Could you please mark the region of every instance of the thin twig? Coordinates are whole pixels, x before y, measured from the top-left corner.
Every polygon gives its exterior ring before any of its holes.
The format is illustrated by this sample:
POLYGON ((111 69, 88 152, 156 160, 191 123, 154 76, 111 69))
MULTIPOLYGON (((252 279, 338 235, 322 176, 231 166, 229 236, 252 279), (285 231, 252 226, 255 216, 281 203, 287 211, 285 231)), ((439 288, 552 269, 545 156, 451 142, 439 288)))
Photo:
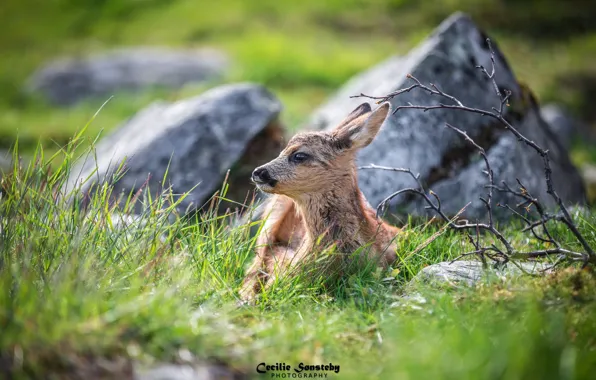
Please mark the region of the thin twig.
MULTIPOLYGON (((484 148, 479 145, 464 131, 447 123, 446 127, 459 134, 479 152, 485 163, 488 180, 486 197, 480 198, 487 211, 488 223, 462 221, 456 222, 448 217, 442 209, 440 197, 431 190, 425 189, 419 175, 406 168, 394 168, 374 165, 364 166, 358 169, 373 169, 407 173, 416 181, 417 188, 412 187, 399 190, 386 197, 377 207, 377 215, 382 214, 392 199, 402 194, 413 194, 421 197, 427 204, 426 209, 432 210, 446 222, 448 226, 456 230, 468 230, 472 229, 476 231, 476 241, 467 233, 468 239, 476 250, 461 255, 457 259, 470 255, 478 255, 486 267, 485 257, 504 264, 512 259, 543 257, 556 254, 568 261, 596 264, 596 254, 579 230, 562 200, 554 188, 549 152, 519 132, 507 119, 504 114, 504 110, 508 105, 513 92, 506 89, 500 90, 495 79, 496 73, 495 54, 489 39, 487 37, 486 42, 490 52, 491 67, 490 72, 483 66, 477 66, 491 82, 498 99, 498 106, 488 110, 467 106, 454 96, 444 92, 435 84, 431 83, 427 86, 410 74, 406 76, 415 83, 408 87, 395 91, 384 96, 371 96, 362 94, 351 97, 363 97, 375 100, 379 103, 389 101, 405 93, 415 90, 421 90, 431 95, 435 95, 447 100, 450 104, 442 103, 430 105, 416 105, 410 104, 394 106, 394 114, 404 109, 417 109, 425 112, 437 109, 448 109, 478 114, 497 120, 505 129, 509 131, 521 142, 533 150, 542 158, 547 191, 559 209, 558 213, 551 215, 537 198, 533 197, 521 181, 517 179, 520 190, 516 191, 502 181, 502 188, 494 185, 494 175, 484 148), (493 214, 493 190, 510 194, 523 200, 516 207, 524 207, 529 213, 533 205, 541 219, 533 221, 507 205, 497 205, 507 209, 524 221, 526 225, 521 232, 530 231, 536 239, 544 243, 555 245, 555 248, 525 252, 518 251, 513 246, 495 226, 493 214), (546 225, 550 222, 559 222, 564 224, 574 236, 586 252, 584 253, 562 248, 561 243, 554 238, 546 225), (502 244, 504 250, 493 244, 482 248, 480 243, 480 231, 487 231, 502 244), (540 226, 546 237, 540 236, 535 230, 540 226)), ((520 269, 525 270, 515 262, 520 269)))

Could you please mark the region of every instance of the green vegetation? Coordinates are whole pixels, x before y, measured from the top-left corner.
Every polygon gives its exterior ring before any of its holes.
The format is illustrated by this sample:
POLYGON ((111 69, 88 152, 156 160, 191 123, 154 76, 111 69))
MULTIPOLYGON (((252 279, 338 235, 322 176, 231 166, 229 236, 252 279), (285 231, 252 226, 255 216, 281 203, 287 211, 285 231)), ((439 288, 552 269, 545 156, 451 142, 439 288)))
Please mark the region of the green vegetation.
MULTIPOLYGON (((140 1, 96 0, 90 1, 52 0, 41 2, 30 0, 5 0, 0 7, 0 23, 4 31, 0 37, 0 148, 8 148, 19 135, 22 152, 33 152, 40 138, 45 148, 55 151, 92 115, 105 99, 99 99, 68 109, 54 109, 41 100, 23 93, 22 88, 28 76, 43 63, 58 56, 91 53, 112 47, 134 45, 161 45, 187 47, 211 46, 225 50, 233 57, 236 67, 225 81, 254 81, 266 84, 281 98, 285 106, 283 117, 290 130, 299 126, 312 110, 348 78, 394 54, 404 54, 421 40, 442 20, 454 11, 465 10, 494 37, 506 54, 520 79, 528 83, 543 101, 557 100, 570 105, 577 113, 589 117, 593 108, 585 96, 591 89, 582 87, 582 78, 595 78, 596 32, 591 22, 595 7, 581 0, 564 3, 552 0, 538 1, 455 0, 436 2, 405 0, 308 0, 302 1, 268 0, 249 1, 237 0, 206 1, 202 0, 150 0, 140 1), (581 83, 561 81, 571 76, 581 83)), ((88 132, 93 137, 101 130, 110 130, 153 100, 164 98, 173 100, 202 92, 205 85, 176 92, 152 91, 138 95, 117 94, 88 132)))
MULTIPOLYGON (((408 226, 400 238, 400 260, 389 273, 360 269, 341 279, 332 290, 325 290, 323 280, 315 276, 281 280, 265 293, 256 306, 236 308, 237 292, 255 243, 246 226, 231 228, 226 217, 207 214, 190 223, 177 216, 173 206, 162 208, 169 195, 154 198, 129 196, 123 207, 114 206, 108 185, 97 189, 84 210, 75 202, 74 206, 59 192, 69 171, 76 145, 83 141, 75 137, 62 154, 48 158, 40 147, 33 161, 2 179, 0 266, 0 358, 17 378, 36 378, 50 371, 61 378, 103 357, 112 360, 124 357, 144 362, 178 360, 187 351, 197 359, 217 359, 254 377, 257 363, 285 362, 293 366, 331 362, 341 366, 340 378, 531 379, 589 378, 596 364, 595 277, 593 272, 571 269, 543 278, 487 279, 476 289, 408 283, 427 264, 452 259, 471 247, 456 234, 433 226, 408 226), (140 219, 118 228, 116 214, 128 212, 135 201, 143 201, 148 208, 140 219), (426 302, 404 301, 400 296, 419 292, 426 302), (438 236, 423 250, 417 249, 439 231, 438 236), (66 157, 53 171, 51 160, 66 157)), ((596 244, 596 216, 578 220, 579 227, 592 244, 596 244)), ((513 239, 519 247, 538 248, 539 243, 520 237, 513 239)), ((562 229, 555 232, 562 241, 574 240, 562 229)), ((511 237, 518 233, 513 226, 505 231, 511 237)))
MULTIPOLYGON (((106 99, 91 100, 62 110, 21 92, 27 77, 42 63, 57 56, 100 51, 110 47, 131 45, 212 46, 228 51, 236 64, 226 81, 254 81, 266 84, 281 98, 286 108, 282 116, 290 129, 298 128, 308 114, 349 77, 392 55, 406 53, 453 10, 466 10, 496 39, 520 79, 529 84, 542 101, 561 101, 593 123, 589 87, 576 86, 584 78, 595 78, 596 38, 591 6, 579 1, 452 0, 439 2, 404 0, 273 0, 245 1, 147 0, 143 1, 3 0, 0 11, 0 148, 16 147, 14 155, 21 153, 33 158, 0 179, 0 374, 9 365, 16 378, 40 377, 48 371, 66 375, 99 359, 129 358, 143 362, 180 360, 186 349, 197 359, 217 359, 252 376, 258 363, 314 364, 331 362, 342 367, 338 378, 461 379, 590 379, 596 364, 595 272, 573 267, 543 278, 487 279, 476 289, 409 282, 424 266, 454 258, 472 247, 457 234, 434 225, 418 225, 410 221, 400 239, 399 262, 388 272, 356 270, 329 290, 318 276, 281 280, 253 307, 236 307, 237 292, 255 243, 246 226, 230 227, 229 217, 207 214, 192 222, 178 216, 167 195, 155 198, 130 195, 124 206, 115 206, 108 186, 98 189, 82 209, 58 194, 75 159, 101 131, 110 129, 156 99, 178 99, 203 92, 207 85, 175 91, 156 90, 138 94, 116 94, 90 126, 78 131, 106 99), (116 213, 127 213, 135 202, 145 202, 146 211, 140 219, 119 228, 116 213), (426 302, 404 301, 402 295, 420 293, 426 302)), ((502 230, 520 249, 541 247, 512 224, 502 230)), ((590 244, 596 246, 596 215, 591 213, 577 222, 590 244)), ((596 161, 593 148, 579 144, 573 156, 576 161, 596 161)), ((569 244, 574 240, 565 229, 555 229, 558 239, 569 244)))

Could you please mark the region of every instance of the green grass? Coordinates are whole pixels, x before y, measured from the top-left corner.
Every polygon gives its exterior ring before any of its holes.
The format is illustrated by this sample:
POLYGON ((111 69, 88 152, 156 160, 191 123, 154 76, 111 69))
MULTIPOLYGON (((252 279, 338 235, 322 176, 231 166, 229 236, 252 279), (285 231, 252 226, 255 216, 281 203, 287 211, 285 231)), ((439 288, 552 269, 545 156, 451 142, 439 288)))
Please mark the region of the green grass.
MULTIPOLYGON (((68 174, 78 144, 84 144, 84 129, 56 157, 49 157, 39 147, 35 159, 3 177, 0 204, 1 243, 0 248, 0 357, 12 369, 14 378, 35 378, 52 374, 59 378, 101 358, 125 358, 147 364, 157 361, 178 361, 190 354, 194 360, 219 360, 258 379, 255 369, 258 363, 318 364, 331 362, 342 367, 338 378, 461 379, 589 379, 596 364, 595 276, 592 271, 565 270, 551 277, 504 280, 489 277, 475 289, 409 282, 426 265, 452 259, 471 247, 450 230, 444 231, 425 248, 418 250, 441 226, 408 224, 399 239, 399 260, 388 273, 357 267, 330 287, 328 281, 312 275, 280 280, 254 306, 236 307, 237 294, 247 262, 253 257, 254 238, 249 235, 249 224, 231 228, 229 217, 208 213, 190 221, 178 216, 168 192, 158 197, 127 195, 122 203, 112 202, 109 184, 97 188, 83 209, 76 201, 73 205, 60 191, 68 174), (134 202, 144 202, 145 211, 140 219, 124 227, 116 227, 116 213, 130 213, 134 202), (401 296, 419 292, 426 302, 404 301, 401 296)), ((596 215, 578 219, 579 227, 592 245, 596 242, 596 215)), ((540 244, 522 237, 513 225, 505 230, 519 248, 538 248, 540 244)), ((572 237, 561 228, 554 231, 562 241, 572 244, 572 237)))
MULTIPOLYGON (((588 7, 545 5, 539 1, 451 0, 438 3, 397 0, 216 1, 158 0, 131 2, 108 0, 81 2, 71 0, 31 1, 5 0, 0 8, 0 149, 18 145, 23 167, 3 176, 0 203, 0 372, 9 362, 15 378, 47 377, 48 371, 59 377, 99 358, 130 358, 141 362, 180 361, 187 349, 196 360, 218 359, 255 377, 257 363, 313 364, 331 362, 342 367, 338 378, 461 379, 591 379, 596 362, 596 327, 593 272, 572 268, 544 278, 488 279, 475 289, 409 283, 424 266, 451 259, 472 248, 459 235, 447 230, 421 250, 417 249, 439 230, 440 225, 420 226, 410 221, 400 238, 399 262, 387 273, 357 268, 331 285, 315 275, 279 281, 255 306, 237 308, 237 293, 246 266, 253 256, 255 243, 246 226, 231 227, 229 217, 207 214, 192 222, 179 217, 167 193, 159 197, 129 195, 121 207, 112 202, 109 187, 102 187, 87 201, 87 209, 69 203, 59 193, 73 162, 103 130, 108 131, 156 99, 175 100, 195 95, 218 83, 190 87, 177 91, 155 90, 139 94, 117 93, 87 128, 79 129, 106 99, 89 100, 69 109, 58 109, 21 92, 24 81, 35 68, 57 55, 96 52, 115 46, 158 44, 185 47, 215 46, 229 52, 236 64, 225 81, 257 81, 270 87, 284 103, 283 120, 292 131, 347 78, 394 54, 403 54, 425 37, 440 20, 458 8, 469 12, 496 38, 520 79, 528 83, 542 100, 555 100, 579 107, 587 102, 572 89, 559 90, 558 79, 570 73, 593 73, 595 32, 589 28, 580 34, 574 27, 585 22, 588 7), (117 227, 115 213, 127 213, 135 202, 145 202, 145 214, 126 228, 117 227), (422 293, 426 303, 405 302, 402 295, 422 293)), ((512 225, 503 229, 519 249, 541 247, 512 225)), ((589 243, 596 246, 596 213, 577 221, 589 243)), ((592 147, 582 146, 573 153, 576 162, 595 161, 592 147)), ((555 230, 560 239, 573 247, 573 238, 563 229, 555 230)))

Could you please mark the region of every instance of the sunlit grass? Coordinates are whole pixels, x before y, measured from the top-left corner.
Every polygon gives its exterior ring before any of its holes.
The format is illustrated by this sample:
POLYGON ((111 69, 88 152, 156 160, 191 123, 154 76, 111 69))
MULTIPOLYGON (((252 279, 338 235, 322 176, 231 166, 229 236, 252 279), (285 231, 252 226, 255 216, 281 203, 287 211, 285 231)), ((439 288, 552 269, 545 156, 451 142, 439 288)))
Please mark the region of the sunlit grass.
MULTIPOLYGON (((475 289, 452 287, 434 288, 411 280, 425 265, 451 260, 470 247, 458 234, 435 225, 416 225, 410 221, 398 238, 399 260, 389 272, 356 268, 330 286, 328 279, 308 275, 280 280, 252 306, 237 307, 238 292, 246 265, 254 256, 255 239, 248 225, 231 226, 230 217, 207 212, 189 220, 178 215, 176 199, 170 194, 127 193, 116 202, 109 183, 99 185, 81 204, 79 190, 64 194, 64 184, 77 157, 92 148, 83 137, 88 131, 84 128, 53 158, 39 146, 33 160, 15 165, 13 172, 3 174, 0 207, 1 242, 0 247, 0 356, 7 360, 16 376, 32 377, 51 372, 65 374, 86 362, 78 359, 123 357, 143 363, 178 360, 180 350, 189 351, 195 360, 216 358, 253 376, 258 362, 285 362, 291 365, 333 362, 341 366, 340 378, 467 378, 472 379, 587 378, 596 361, 596 328, 593 291, 596 281, 590 272, 567 271, 542 279, 523 278, 510 280, 488 279, 475 289), (132 215, 134 202, 142 202, 144 212, 129 220, 120 215, 132 215), (403 295, 419 292, 425 301, 402 299, 403 295)), ((540 244, 522 237, 515 225, 504 229, 518 247, 536 247, 540 244)), ((593 215, 577 223, 591 243, 596 241, 593 215)), ((562 241, 573 240, 564 229, 554 231, 562 241)))

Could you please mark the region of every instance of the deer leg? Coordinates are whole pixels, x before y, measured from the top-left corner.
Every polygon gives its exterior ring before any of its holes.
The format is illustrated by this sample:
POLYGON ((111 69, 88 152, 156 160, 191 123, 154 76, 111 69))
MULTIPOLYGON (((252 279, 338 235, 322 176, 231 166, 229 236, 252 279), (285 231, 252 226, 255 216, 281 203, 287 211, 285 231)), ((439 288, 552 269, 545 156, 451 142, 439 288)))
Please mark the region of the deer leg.
POLYGON ((249 302, 253 300, 256 295, 260 292, 265 284, 268 280, 268 272, 265 258, 259 255, 257 255, 250 266, 247 270, 242 286, 239 292, 241 300, 245 302, 249 302))

